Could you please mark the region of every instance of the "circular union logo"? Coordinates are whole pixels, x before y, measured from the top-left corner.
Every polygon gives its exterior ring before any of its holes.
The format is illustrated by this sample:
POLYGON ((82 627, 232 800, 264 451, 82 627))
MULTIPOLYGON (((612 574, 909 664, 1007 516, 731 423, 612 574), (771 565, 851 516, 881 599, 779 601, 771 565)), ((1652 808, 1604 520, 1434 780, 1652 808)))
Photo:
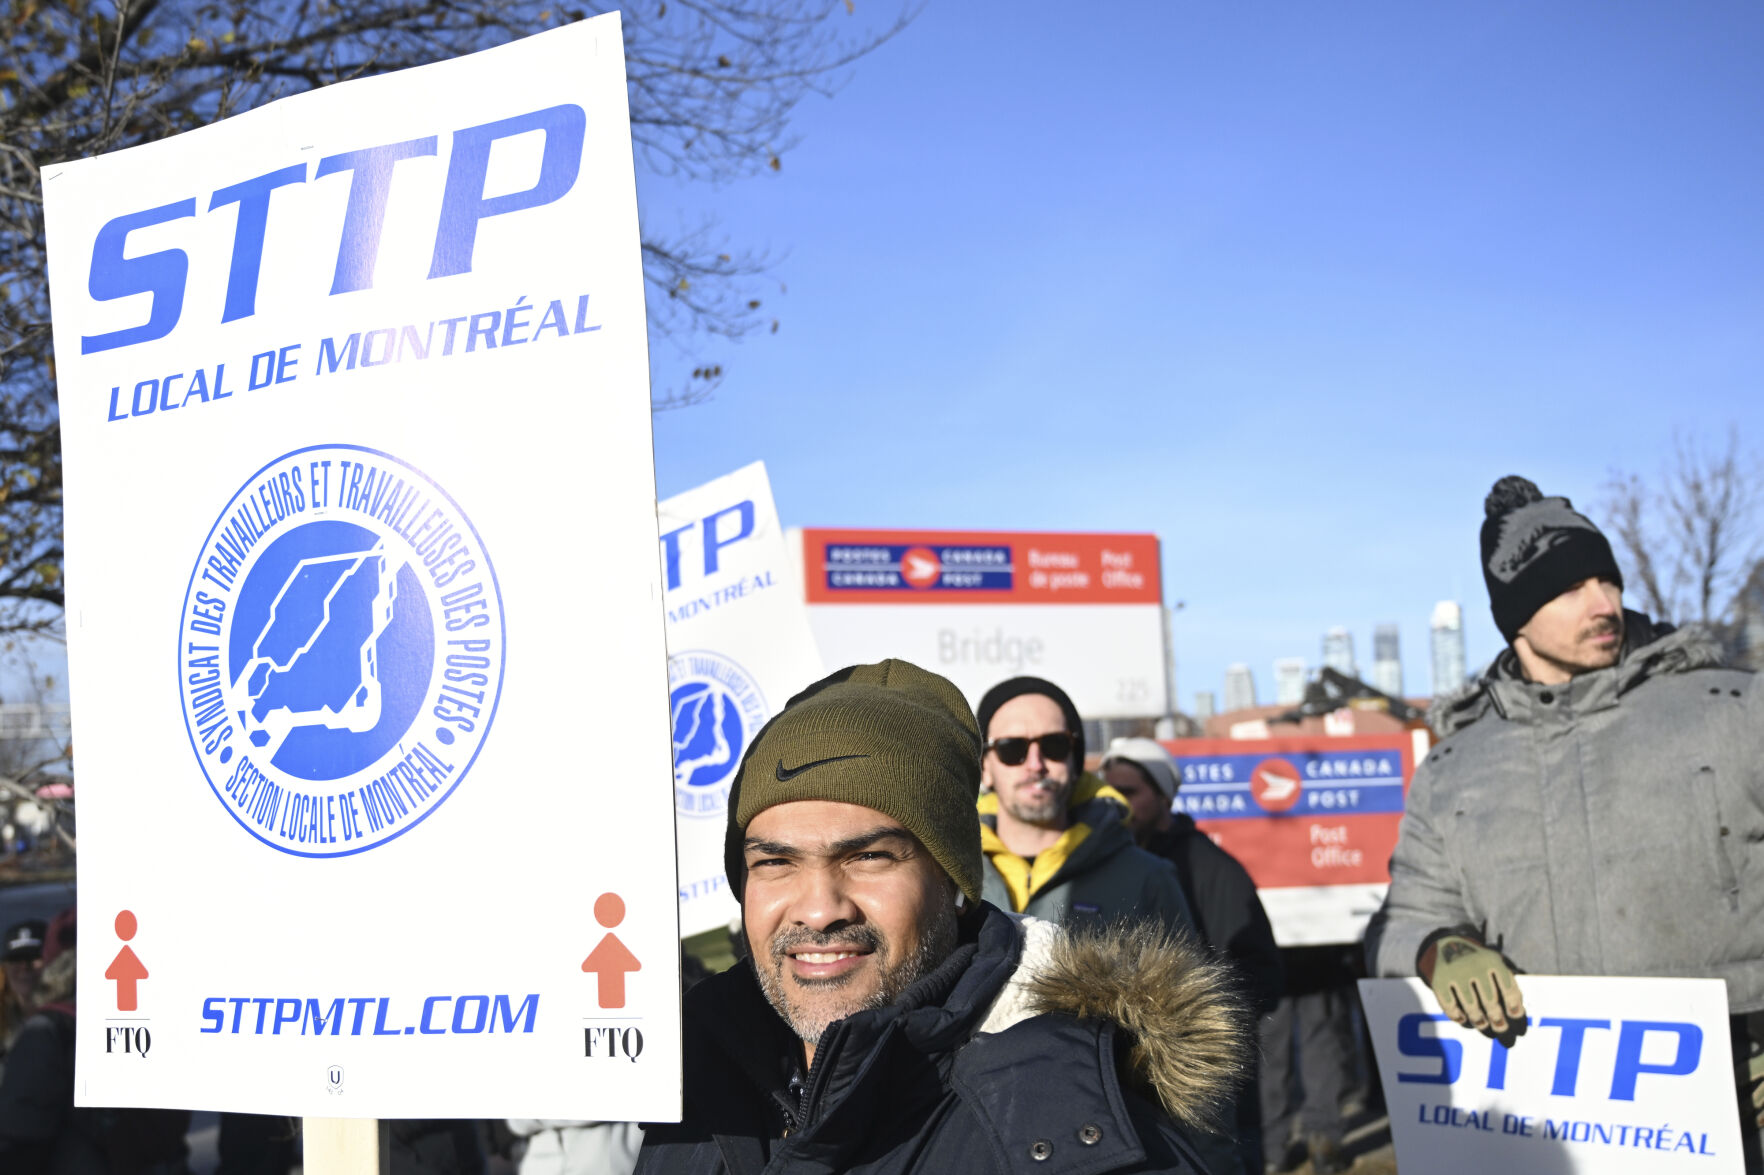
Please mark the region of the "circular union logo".
POLYGON ((1251 791, 1258 805, 1268 812, 1284 812, 1293 807, 1299 800, 1302 790, 1301 776, 1297 768, 1284 758, 1270 758, 1257 763, 1252 772, 1251 791))
POLYGON ((424 474, 387 453, 335 443, 288 452, 253 474, 225 506, 198 554, 179 621, 178 680, 193 751, 215 795, 240 826, 273 849, 308 858, 349 855, 382 845, 416 826, 451 795, 472 765, 494 718, 503 678, 505 631, 498 582, 480 538, 454 501, 424 474))
POLYGON ((670 696, 676 806, 683 815, 719 817, 725 812, 728 796, 748 740, 770 716, 762 694, 748 673, 735 662, 716 652, 697 650, 678 653, 669 659, 670 696))

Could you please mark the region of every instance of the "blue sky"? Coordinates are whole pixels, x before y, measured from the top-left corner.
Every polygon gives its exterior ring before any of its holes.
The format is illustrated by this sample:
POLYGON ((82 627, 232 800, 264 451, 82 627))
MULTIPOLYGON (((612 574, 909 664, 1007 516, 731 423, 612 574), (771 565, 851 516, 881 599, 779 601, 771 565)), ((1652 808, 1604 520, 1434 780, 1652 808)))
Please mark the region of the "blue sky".
POLYGON ((646 215, 714 213, 733 242, 778 251, 780 331, 719 351, 730 374, 713 402, 656 418, 657 489, 665 496, 763 457, 786 524, 1153 531, 1162 537, 1167 600, 1187 602, 1175 625, 1183 706, 1241 659, 1270 695, 1273 658, 1318 657, 1324 629, 1347 624, 1365 661, 1376 622, 1401 624, 1409 689, 1427 689, 1427 618, 1436 599, 1462 599, 1473 665, 1498 650, 1476 559, 1482 497, 1495 477, 1518 471, 1590 508, 1610 468, 1656 471, 1679 432, 1764 444, 1764 73, 1764 8, 1754 3, 1581 3, 1055 4, 944 0, 857 68, 835 98, 804 103, 781 172, 717 189, 643 188, 646 215))

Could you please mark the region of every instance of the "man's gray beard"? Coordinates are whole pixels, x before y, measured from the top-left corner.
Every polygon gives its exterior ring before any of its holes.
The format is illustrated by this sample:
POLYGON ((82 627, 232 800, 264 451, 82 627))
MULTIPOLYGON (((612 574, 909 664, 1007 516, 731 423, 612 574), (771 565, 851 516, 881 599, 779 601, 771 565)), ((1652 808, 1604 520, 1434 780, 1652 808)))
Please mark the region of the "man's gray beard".
MULTIPOLYGON (((755 969, 764 997, 800 1040, 816 1045, 830 1023, 868 1009, 884 1007, 894 1002, 908 987, 942 963, 954 949, 958 938, 957 915, 952 905, 938 907, 915 953, 891 968, 886 944, 874 929, 866 924, 829 934, 804 931, 782 933, 773 939, 765 961, 755 955, 755 969), (831 950, 854 948, 870 950, 880 979, 876 992, 844 1010, 811 1012, 793 1006, 785 990, 786 981, 783 971, 789 949, 806 944, 831 950)), ((836 989, 850 983, 850 975, 815 983, 812 988, 821 990, 836 989)))
POLYGON ((1007 789, 999 792, 999 802, 1004 811, 1018 823, 1042 827, 1055 827, 1063 823, 1074 783, 1069 782, 1061 788, 1043 804, 1026 804, 1017 799, 1016 789, 1007 789))

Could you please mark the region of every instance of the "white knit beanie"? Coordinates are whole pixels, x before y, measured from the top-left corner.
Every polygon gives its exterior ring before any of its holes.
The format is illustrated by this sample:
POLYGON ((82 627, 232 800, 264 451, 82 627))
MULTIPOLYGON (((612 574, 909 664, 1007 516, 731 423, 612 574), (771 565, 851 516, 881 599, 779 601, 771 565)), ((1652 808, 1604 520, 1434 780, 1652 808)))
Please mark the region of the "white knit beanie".
POLYGON ((1141 737, 1118 737, 1109 742, 1101 766, 1105 771, 1112 761, 1129 761, 1143 770, 1166 799, 1174 798, 1181 781, 1174 759, 1159 743, 1152 739, 1141 737))

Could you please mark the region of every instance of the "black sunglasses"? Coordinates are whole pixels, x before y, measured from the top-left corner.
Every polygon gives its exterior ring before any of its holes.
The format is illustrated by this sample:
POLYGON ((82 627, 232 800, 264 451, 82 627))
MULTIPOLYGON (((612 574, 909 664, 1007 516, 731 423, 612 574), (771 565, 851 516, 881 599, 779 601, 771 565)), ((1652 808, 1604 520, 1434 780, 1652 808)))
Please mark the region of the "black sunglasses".
POLYGON ((1006 737, 993 740, 987 744, 986 750, 993 752, 1002 764, 1010 766, 1020 765, 1026 761, 1031 744, 1039 744, 1042 760, 1049 762, 1066 762, 1074 749, 1074 736, 1068 732, 1058 731, 1031 738, 1023 737, 1006 737))

